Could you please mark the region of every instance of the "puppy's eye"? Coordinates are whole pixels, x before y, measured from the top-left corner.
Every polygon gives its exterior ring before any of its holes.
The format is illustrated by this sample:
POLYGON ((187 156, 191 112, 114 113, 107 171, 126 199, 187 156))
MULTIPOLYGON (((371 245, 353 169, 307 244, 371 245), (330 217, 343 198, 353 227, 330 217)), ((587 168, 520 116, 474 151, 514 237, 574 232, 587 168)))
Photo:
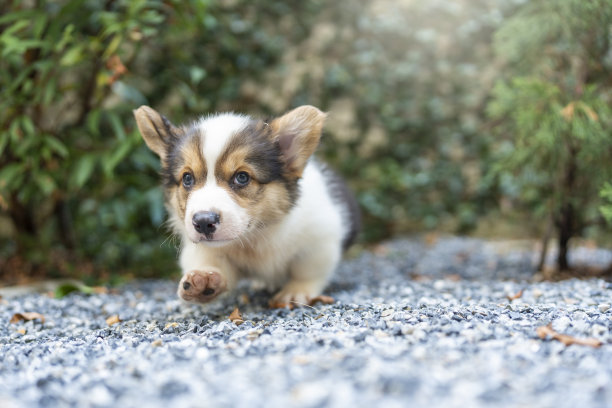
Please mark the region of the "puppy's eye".
POLYGON ((193 185, 195 180, 194 181, 194 177, 191 173, 187 172, 183 174, 182 178, 182 182, 183 186, 187 189, 189 189, 194 186, 193 185))
POLYGON ((234 183, 239 186, 244 186, 248 184, 250 180, 250 178, 249 174, 243 171, 236 173, 234 177, 234 183))

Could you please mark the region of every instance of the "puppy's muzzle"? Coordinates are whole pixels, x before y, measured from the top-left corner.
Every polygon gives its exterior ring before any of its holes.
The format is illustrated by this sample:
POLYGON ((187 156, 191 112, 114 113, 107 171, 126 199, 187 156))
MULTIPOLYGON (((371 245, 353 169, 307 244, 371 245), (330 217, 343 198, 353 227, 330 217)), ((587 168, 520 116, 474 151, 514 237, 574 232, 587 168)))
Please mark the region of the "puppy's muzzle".
POLYGON ((218 213, 210 211, 202 211, 194 214, 192 219, 192 223, 195 229, 198 233, 206 235, 207 237, 215 232, 220 222, 220 216, 218 213))

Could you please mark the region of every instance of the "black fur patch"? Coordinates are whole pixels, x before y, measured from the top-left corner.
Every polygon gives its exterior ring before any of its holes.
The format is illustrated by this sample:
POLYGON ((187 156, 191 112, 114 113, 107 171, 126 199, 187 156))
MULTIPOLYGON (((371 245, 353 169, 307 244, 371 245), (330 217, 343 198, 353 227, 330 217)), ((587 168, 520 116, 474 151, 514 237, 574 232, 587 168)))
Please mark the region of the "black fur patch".
POLYGON ((340 176, 324 165, 317 163, 322 172, 326 181, 327 189, 334 202, 338 203, 344 207, 346 212, 344 222, 350 226, 343 238, 342 246, 344 250, 350 247, 355 241, 361 229, 361 213, 360 208, 353 194, 340 176))
POLYGON ((244 147, 248 152, 247 156, 245 160, 252 166, 257 169, 257 181, 264 185, 273 182, 278 182, 282 183, 288 193, 291 204, 293 207, 299 196, 298 180, 287 177, 286 172, 286 167, 282 157, 281 150, 277 140, 275 141, 270 128, 265 122, 261 121, 253 120, 245 129, 233 136, 233 137, 216 163, 223 163, 230 153, 244 147))

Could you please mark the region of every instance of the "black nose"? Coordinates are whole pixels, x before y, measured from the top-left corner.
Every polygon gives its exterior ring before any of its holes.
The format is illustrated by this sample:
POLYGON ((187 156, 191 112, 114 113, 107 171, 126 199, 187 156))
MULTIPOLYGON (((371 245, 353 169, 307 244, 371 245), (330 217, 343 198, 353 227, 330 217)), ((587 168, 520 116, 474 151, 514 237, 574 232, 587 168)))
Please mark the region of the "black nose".
POLYGON ((216 229, 216 225, 220 223, 220 215, 217 213, 209 211, 204 211, 195 213, 192 219, 192 223, 196 231, 200 233, 206 234, 210 234, 214 233, 216 229))

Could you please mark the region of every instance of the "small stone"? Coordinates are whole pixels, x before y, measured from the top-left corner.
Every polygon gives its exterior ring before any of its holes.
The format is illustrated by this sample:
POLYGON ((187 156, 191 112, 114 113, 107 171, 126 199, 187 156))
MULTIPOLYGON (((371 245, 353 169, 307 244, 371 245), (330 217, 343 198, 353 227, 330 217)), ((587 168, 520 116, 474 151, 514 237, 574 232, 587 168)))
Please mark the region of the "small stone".
POLYGON ((596 324, 591 327, 591 331, 592 335, 596 336, 600 336, 605 335, 608 331, 608 329, 604 326, 597 324, 596 324))
POLYGON ((602 313, 606 313, 610 308, 610 304, 608 303, 603 303, 598 305, 598 310, 602 313))
POLYGON ((434 289, 438 291, 443 290, 445 286, 445 282, 442 280, 436 280, 433 285, 434 289))
POLYGON ((552 324, 553 329, 559 332, 563 332, 564 331, 570 326, 571 322, 571 321, 567 316, 563 316, 553 321, 552 324))

